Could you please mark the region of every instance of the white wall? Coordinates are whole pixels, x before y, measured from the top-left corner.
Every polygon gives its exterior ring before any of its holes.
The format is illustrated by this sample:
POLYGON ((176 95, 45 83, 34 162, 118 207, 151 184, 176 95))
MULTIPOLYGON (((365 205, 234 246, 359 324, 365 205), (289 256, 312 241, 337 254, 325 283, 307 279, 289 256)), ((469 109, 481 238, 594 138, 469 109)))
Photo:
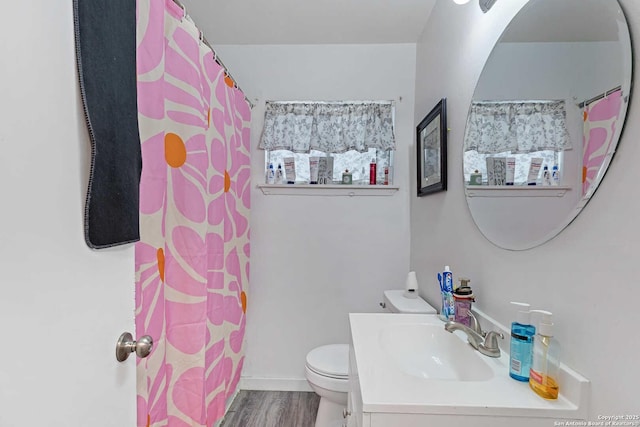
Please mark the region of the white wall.
POLYGON ((0 427, 93 425, 98 427, 135 425, 135 361, 119 364, 115 359, 115 343, 120 333, 134 328, 133 269, 132 247, 94 252, 85 245, 83 237, 83 209, 89 162, 89 144, 80 102, 76 72, 71 1, 61 8, 59 2, 37 1, 12 3, 6 19, 0 29, 0 146, 0 186, 2 197, 0 216, 0 335, 3 341, 0 356, 0 427))
MULTIPOLYGON (((640 367, 637 362, 640 346, 635 329, 640 320, 637 302, 640 298, 638 252, 640 228, 637 224, 640 206, 637 194, 640 123, 640 100, 632 97, 625 130, 610 169, 595 196, 575 221, 556 238, 537 248, 519 252, 501 250, 486 240, 475 227, 465 201, 462 180, 462 142, 467 111, 478 78, 493 45, 504 28, 526 0, 498 1, 489 13, 483 15, 474 1, 461 8, 449 0, 439 0, 418 45, 417 54, 415 123, 442 97, 448 97, 449 150, 448 159, 450 185, 448 191, 423 198, 411 197, 411 266, 422 278, 420 294, 434 305, 440 300, 435 275, 446 264, 451 265, 455 275, 471 277, 478 306, 503 324, 508 324, 513 320, 508 301, 529 301, 534 307, 550 309, 555 315, 557 336, 564 348, 564 361, 592 381, 590 419, 597 420, 597 415, 618 414, 635 414, 639 411, 637 395, 640 367)), ((621 0, 633 33, 640 32, 640 4, 631 0, 621 0)), ((637 70, 639 55, 634 63, 637 70)))
POLYGON ((245 92, 254 102, 252 134, 252 176, 254 183, 264 182, 264 152, 257 148, 263 121, 265 100, 396 100, 396 135, 398 144, 395 180, 401 190, 391 197, 265 196, 255 187, 252 192, 251 235, 251 278, 248 298, 246 359, 243 377, 243 388, 262 388, 307 389, 304 373, 305 354, 315 346, 332 343, 348 342, 348 312, 378 311, 383 290, 403 287, 409 265, 409 148, 412 144, 415 70, 415 44, 390 45, 218 46, 217 51, 245 92))
POLYGON ((569 107, 622 84, 624 76, 621 65, 609 67, 609 64, 622 64, 621 44, 617 42, 608 42, 499 43, 492 52, 490 58, 485 64, 483 75, 474 93, 475 100, 530 99, 566 99, 569 107))

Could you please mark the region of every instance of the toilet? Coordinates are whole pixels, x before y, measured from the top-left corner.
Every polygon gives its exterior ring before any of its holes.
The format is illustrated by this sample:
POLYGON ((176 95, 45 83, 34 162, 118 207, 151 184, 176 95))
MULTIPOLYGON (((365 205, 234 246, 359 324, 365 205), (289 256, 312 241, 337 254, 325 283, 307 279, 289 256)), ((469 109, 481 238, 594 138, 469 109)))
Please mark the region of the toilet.
MULTIPOLYGON (((314 427, 341 427, 344 422, 343 411, 347 406, 347 396, 349 388, 348 366, 349 362, 349 344, 330 344, 315 348, 307 354, 305 370, 307 380, 314 392, 320 396, 320 402, 314 427)), ((414 296, 407 297, 405 290, 388 290, 383 293, 384 302, 380 304, 386 311, 394 313, 432 314, 437 314, 436 310, 420 297, 414 296)))

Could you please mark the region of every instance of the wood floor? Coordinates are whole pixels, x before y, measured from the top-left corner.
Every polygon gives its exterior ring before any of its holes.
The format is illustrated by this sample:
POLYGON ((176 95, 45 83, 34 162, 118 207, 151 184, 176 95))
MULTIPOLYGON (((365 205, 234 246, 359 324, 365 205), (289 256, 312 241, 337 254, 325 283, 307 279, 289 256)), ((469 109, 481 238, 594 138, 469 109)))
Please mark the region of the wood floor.
POLYGON ((251 391, 241 390, 235 399, 220 427, 313 427, 320 398, 313 392, 252 391, 251 391))

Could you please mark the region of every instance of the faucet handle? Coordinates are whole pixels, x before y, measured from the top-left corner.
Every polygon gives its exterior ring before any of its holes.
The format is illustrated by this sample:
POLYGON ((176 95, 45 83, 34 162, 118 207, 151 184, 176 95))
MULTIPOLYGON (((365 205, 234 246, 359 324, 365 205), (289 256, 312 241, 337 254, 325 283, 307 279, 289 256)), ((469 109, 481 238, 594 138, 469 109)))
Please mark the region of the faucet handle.
POLYGON ((470 319, 470 328, 480 335, 484 338, 486 336, 486 332, 483 331, 480 324, 478 320, 471 310, 468 310, 468 314, 470 319))
POLYGON ((499 349, 497 338, 504 339, 504 337, 503 333, 495 331, 491 331, 487 333, 486 332, 485 343, 485 347, 488 349, 499 349))
POLYGON ((500 357, 500 350, 497 339, 499 337, 504 340, 504 335, 500 332, 495 331, 491 331, 486 334, 484 343, 480 344, 478 347, 478 349, 481 353, 490 357, 500 357))

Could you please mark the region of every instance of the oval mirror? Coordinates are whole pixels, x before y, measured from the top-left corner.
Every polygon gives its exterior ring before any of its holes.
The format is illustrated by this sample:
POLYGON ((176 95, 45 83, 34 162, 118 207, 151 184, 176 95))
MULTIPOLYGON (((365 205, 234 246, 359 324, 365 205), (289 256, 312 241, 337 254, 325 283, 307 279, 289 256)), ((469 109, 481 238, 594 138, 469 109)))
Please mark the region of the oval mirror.
POLYGON ((473 219, 484 236, 497 246, 512 250, 524 250, 540 245, 560 233, 580 212, 592 197, 610 164, 623 128, 631 88, 632 52, 629 31, 622 9, 616 0, 530 0, 512 20, 493 49, 483 69, 473 96, 465 130, 463 164, 466 199, 473 219))

